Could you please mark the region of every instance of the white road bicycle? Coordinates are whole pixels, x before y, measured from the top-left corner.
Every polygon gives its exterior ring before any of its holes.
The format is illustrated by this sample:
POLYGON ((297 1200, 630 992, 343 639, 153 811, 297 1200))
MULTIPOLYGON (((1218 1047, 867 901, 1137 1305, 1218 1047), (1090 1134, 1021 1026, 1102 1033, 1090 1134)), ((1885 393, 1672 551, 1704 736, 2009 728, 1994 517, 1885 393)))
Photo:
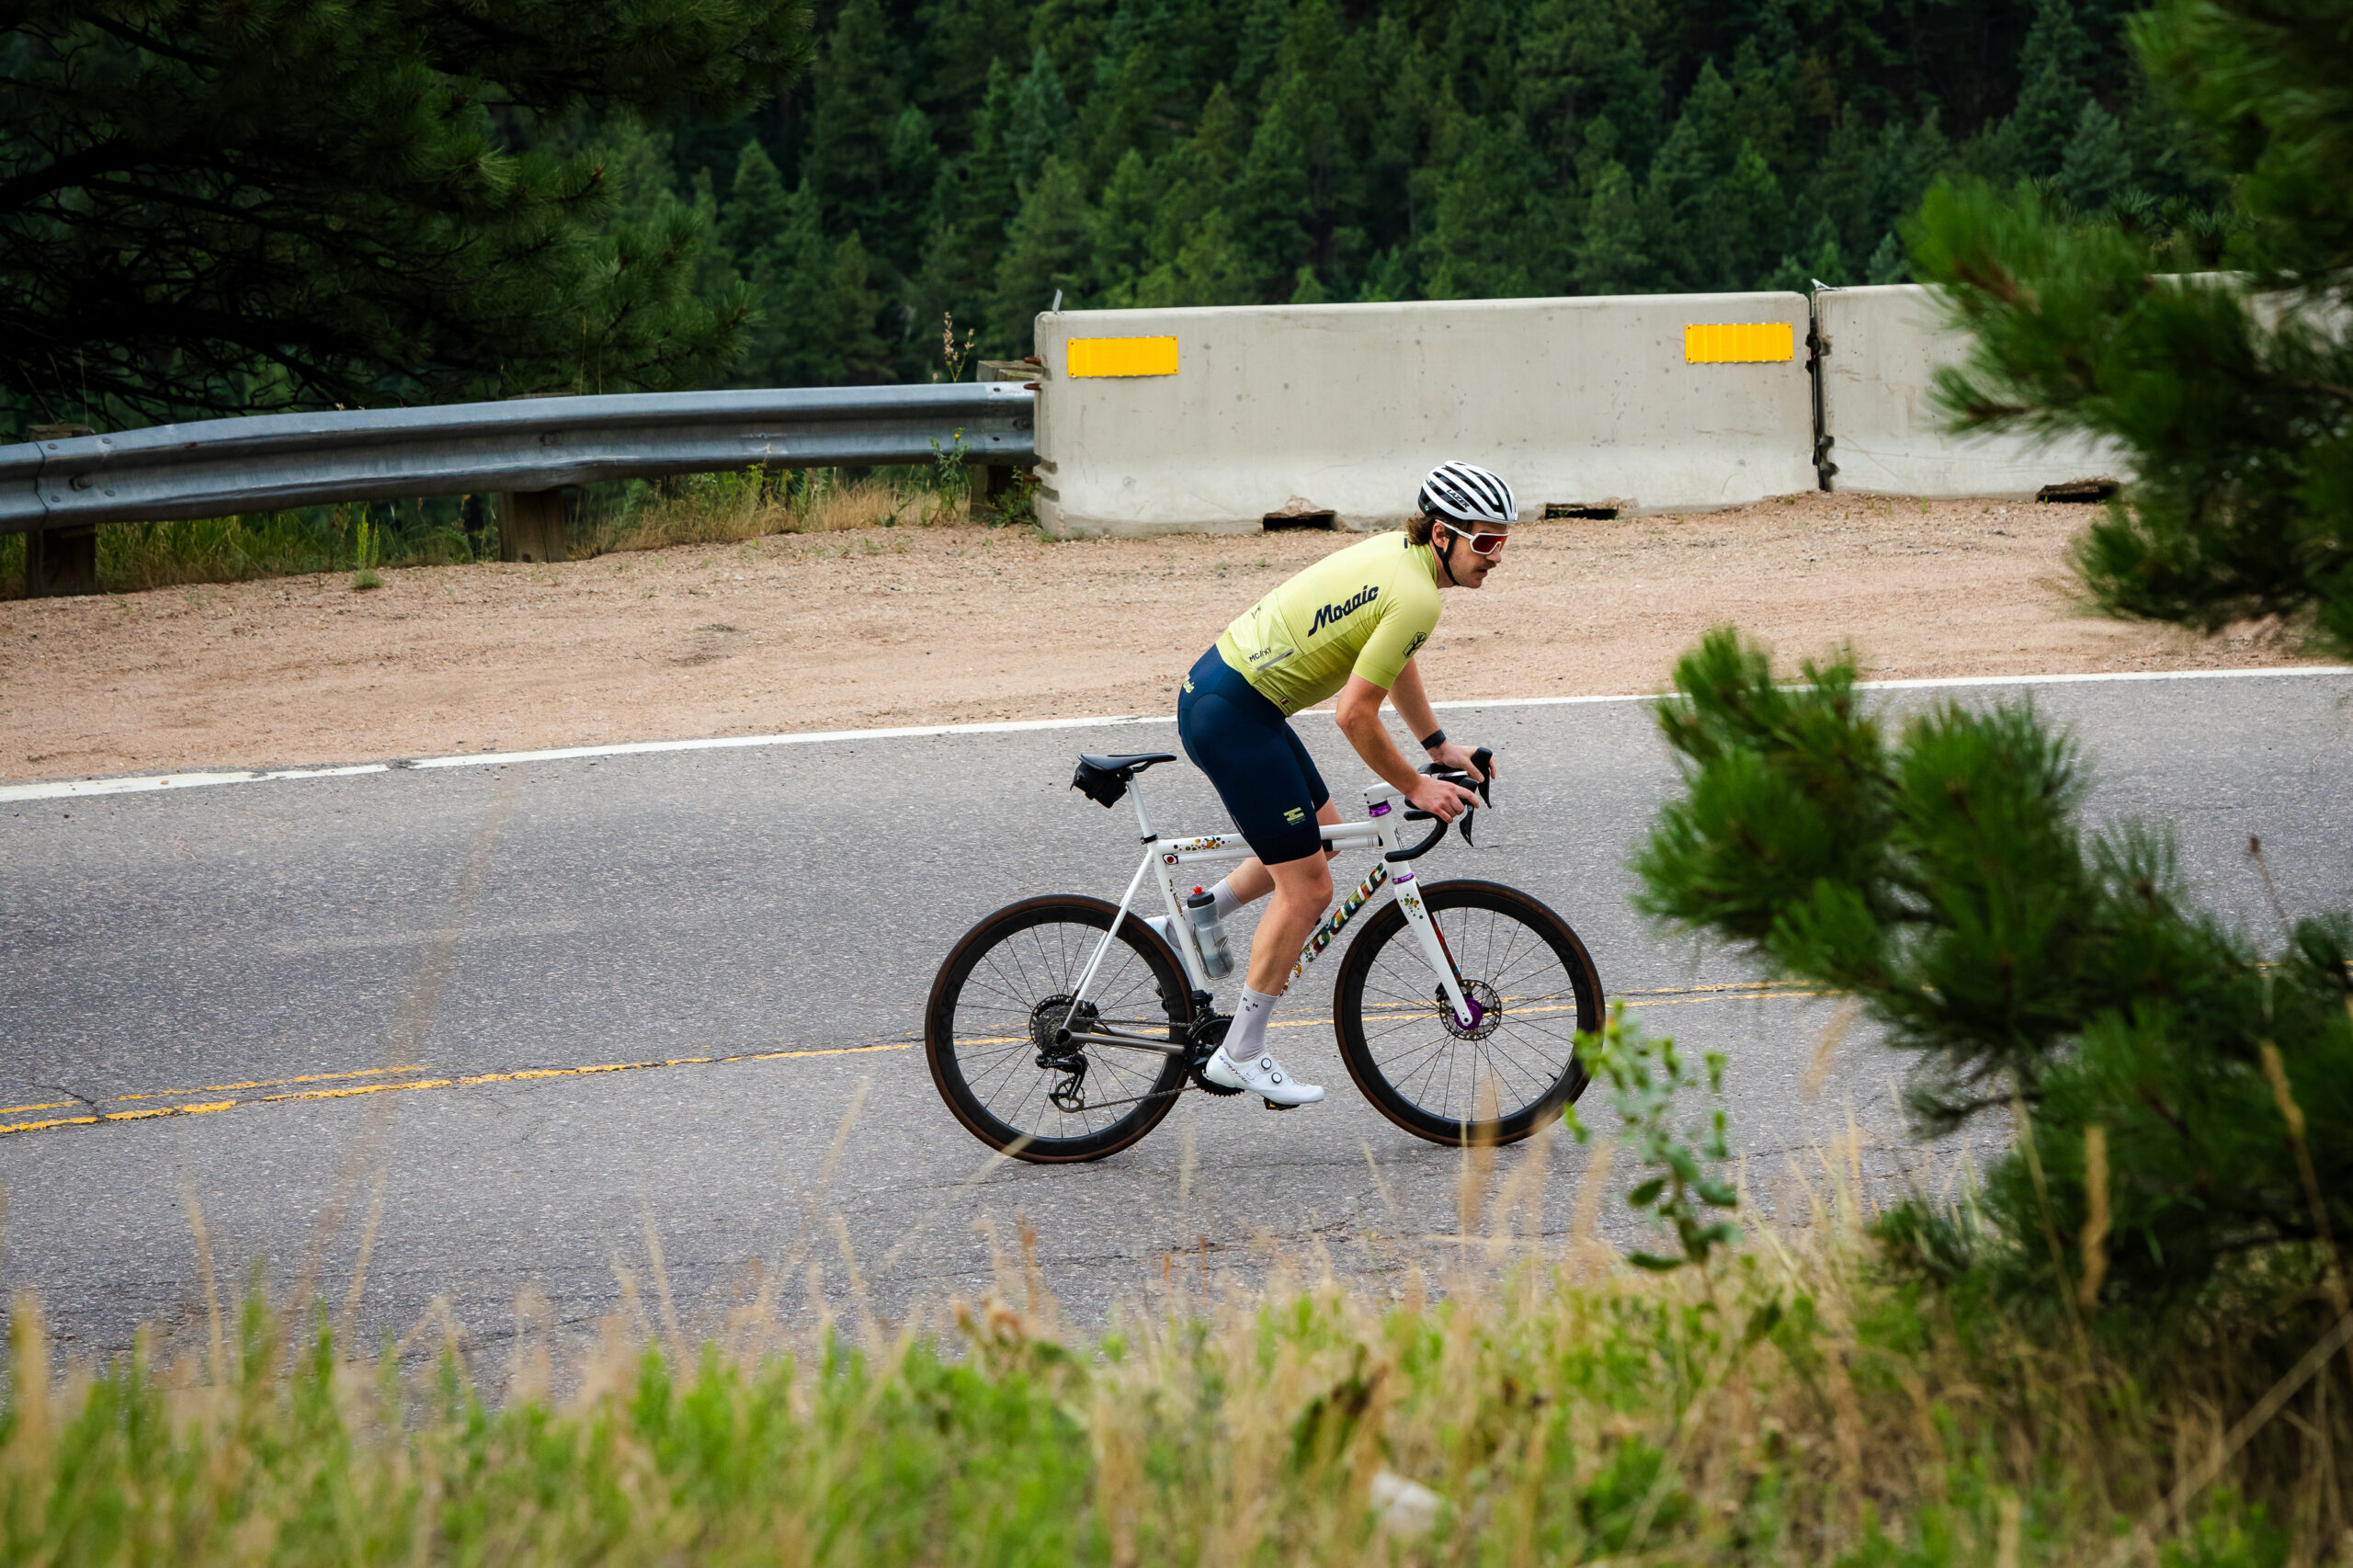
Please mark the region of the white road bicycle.
MULTIPOLYGON (((983 1142, 1022 1160, 1052 1164, 1098 1159, 1132 1145, 1160 1122, 1188 1088, 1219 1096, 1245 1092, 1211 1084, 1204 1072, 1231 1019, 1212 1008, 1211 980, 1179 895, 1252 853, 1238 833, 1160 839, 1144 807, 1137 776, 1173 754, 1083 755, 1074 784, 1106 807, 1131 797, 1144 854, 1120 903, 1068 893, 1024 899, 987 916, 960 940, 937 976, 926 1014, 926 1052, 937 1087, 958 1120, 983 1142), (1168 935, 1145 924, 1134 906, 1149 879, 1168 935)), ((1367 788, 1368 819, 1323 828, 1327 846, 1379 851, 1381 858, 1303 946, 1286 993, 1347 926, 1362 920, 1335 983, 1332 1017, 1348 1074, 1367 1098, 1398 1127, 1438 1143, 1503 1143, 1528 1137, 1582 1093, 1586 1082, 1575 1040, 1603 1025, 1603 989, 1586 947, 1563 917, 1526 892, 1486 881, 1417 881, 1412 864, 1446 835, 1446 823, 1409 845, 1404 823, 1436 820, 1403 804, 1391 786, 1367 788)))

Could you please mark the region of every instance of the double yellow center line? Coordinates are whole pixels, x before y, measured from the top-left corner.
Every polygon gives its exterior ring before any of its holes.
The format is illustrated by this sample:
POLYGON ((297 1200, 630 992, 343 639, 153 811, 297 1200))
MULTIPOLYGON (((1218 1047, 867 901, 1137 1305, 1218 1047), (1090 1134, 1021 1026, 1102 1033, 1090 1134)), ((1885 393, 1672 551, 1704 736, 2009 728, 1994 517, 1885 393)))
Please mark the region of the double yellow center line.
MULTIPOLYGON (((216 1112, 243 1105, 345 1098, 375 1094, 578 1077, 665 1068, 895 1051, 914 1049, 914 1040, 860 1046, 685 1057, 540 1069, 358 1084, 340 1081, 430 1073, 429 1066, 410 1065, 211 1085, 191 1090, 156 1091, 106 1096, 100 1104, 176 1098, 256 1089, 278 1089, 281 1092, 177 1105, 108 1111, 0 1124, 0 1134, 216 1112), (339 1086, 301 1088, 295 1085, 338 1084, 339 1086)), ((0 1108, 0 1115, 84 1107, 93 1102, 72 1100, 0 1108)))
MULTIPOLYGON (((212 1113, 243 1106, 347 1098, 370 1095, 531 1082, 659 1069, 903 1051, 920 1042, 910 1040, 847 1047, 787 1050, 600 1063, 563 1068, 530 1068, 508 1072, 429 1076, 431 1066, 415 1064, 227 1083, 184 1090, 153 1091, 0 1107, 0 1117, 70 1109, 78 1114, 0 1123, 0 1135, 212 1113), (182 1099, 190 1103, 150 1106, 136 1102, 182 1099), (131 1105, 133 1108, 104 1110, 102 1105, 131 1105)), ((1629 1005, 1646 1007, 1745 999, 1797 999, 1824 994, 1779 983, 1735 983, 1625 994, 1629 1005)), ((1328 1017, 1279 1020, 1276 1027, 1303 1028, 1330 1025, 1328 1017)), ((1003 1041, 966 1040, 963 1044, 1010 1043, 1023 1037, 1008 1037, 1003 1041)), ((1574 1004, 1525 1011, 1571 1011, 1574 1004)))

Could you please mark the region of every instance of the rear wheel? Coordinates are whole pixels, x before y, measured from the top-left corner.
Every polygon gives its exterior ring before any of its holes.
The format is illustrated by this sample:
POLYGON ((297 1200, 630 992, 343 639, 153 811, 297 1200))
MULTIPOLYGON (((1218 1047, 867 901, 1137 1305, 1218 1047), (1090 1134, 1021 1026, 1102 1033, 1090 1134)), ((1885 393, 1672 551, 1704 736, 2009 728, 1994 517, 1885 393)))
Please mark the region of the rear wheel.
POLYGON ((1118 911, 1109 903, 1078 894, 1023 900, 985 918, 961 940, 938 973, 926 1010, 926 1052, 936 1086, 958 1120, 983 1142, 1028 1162, 1066 1163, 1101 1158, 1133 1144, 1166 1116, 1187 1080, 1186 1051, 1192 1018, 1191 993, 1179 963, 1165 941, 1131 915, 1113 937, 1082 1002, 1073 1004, 1088 964, 1118 911), (1173 1055, 1144 1047, 1063 1040, 1069 1032, 1131 1034, 1170 1046, 1173 1055))
POLYGON ((1480 1016, 1466 1028, 1455 1016, 1400 907, 1392 901, 1370 919, 1345 958, 1336 986, 1334 1017, 1344 1060, 1360 1092, 1395 1125, 1434 1142, 1502 1143, 1526 1138, 1581 1094, 1588 1078, 1575 1056, 1575 1037, 1601 1028, 1605 1006, 1597 972, 1575 932, 1551 908, 1516 889, 1484 881, 1457 881, 1420 886, 1419 893, 1480 1016))

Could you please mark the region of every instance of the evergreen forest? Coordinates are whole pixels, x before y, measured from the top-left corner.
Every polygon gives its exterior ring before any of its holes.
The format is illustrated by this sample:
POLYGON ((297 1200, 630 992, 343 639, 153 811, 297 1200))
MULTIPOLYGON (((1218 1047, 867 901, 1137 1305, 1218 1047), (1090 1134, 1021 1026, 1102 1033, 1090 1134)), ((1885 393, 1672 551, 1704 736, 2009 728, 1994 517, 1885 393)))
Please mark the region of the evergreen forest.
POLYGON ((1073 309, 1736 290, 1907 280, 1901 225, 1939 175, 2037 181, 2075 210, 2191 216, 2211 210, 2223 190, 2133 60, 2112 0, 824 0, 814 17, 810 67, 786 92, 732 123, 611 121, 578 133, 620 180, 611 223, 657 226, 665 209, 697 210, 705 237, 696 286, 711 299, 740 279, 756 312, 728 378, 738 384, 821 384, 934 378, 962 358, 1028 353, 1031 319, 1058 295, 1073 309))

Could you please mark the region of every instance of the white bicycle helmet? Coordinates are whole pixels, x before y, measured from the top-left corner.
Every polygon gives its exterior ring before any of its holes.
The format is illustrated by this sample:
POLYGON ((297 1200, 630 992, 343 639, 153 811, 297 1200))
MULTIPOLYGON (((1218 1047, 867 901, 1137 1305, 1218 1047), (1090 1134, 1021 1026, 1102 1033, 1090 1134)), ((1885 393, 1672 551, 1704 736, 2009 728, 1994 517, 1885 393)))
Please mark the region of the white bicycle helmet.
POLYGON ((1450 460, 1429 472, 1417 496, 1421 510, 1455 522, 1493 525, 1507 528, 1517 520, 1516 500, 1509 486, 1495 473, 1467 463, 1450 460))

